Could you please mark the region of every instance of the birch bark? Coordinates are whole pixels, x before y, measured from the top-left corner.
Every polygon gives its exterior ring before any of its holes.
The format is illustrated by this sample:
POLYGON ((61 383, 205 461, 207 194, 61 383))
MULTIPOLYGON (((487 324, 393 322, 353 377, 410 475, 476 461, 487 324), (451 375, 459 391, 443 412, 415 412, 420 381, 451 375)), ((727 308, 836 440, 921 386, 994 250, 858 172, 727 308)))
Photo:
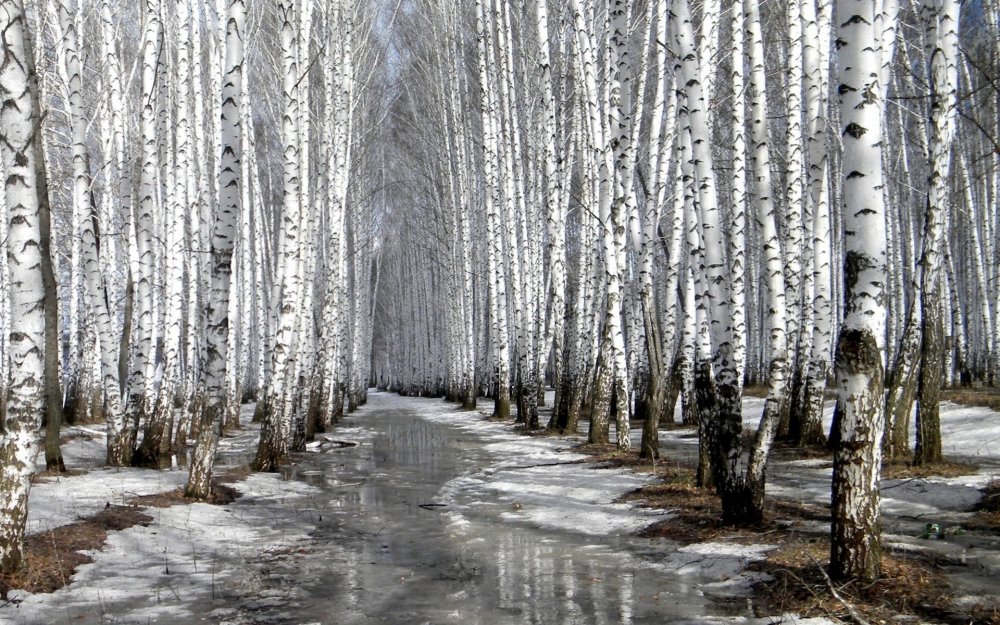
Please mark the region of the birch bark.
POLYGON ((282 139, 283 153, 282 229, 280 249, 281 277, 280 311, 274 340, 270 383, 267 394, 265 415, 254 465, 255 470, 274 472, 287 456, 291 444, 292 410, 295 398, 296 337, 301 305, 302 284, 301 263, 302 212, 300 186, 300 168, 298 130, 297 126, 301 112, 298 89, 297 34, 295 15, 295 3, 290 0, 279 4, 280 33, 283 85, 282 139))
POLYGON ((25 13, 21 0, 4 0, 0 5, 0 30, 3 34, 3 56, 0 62, 0 154, 3 163, 7 232, 6 249, 10 288, 9 365, 2 433, 0 437, 0 500, 0 572, 12 573, 21 566, 30 481, 38 448, 37 433, 46 402, 46 370, 47 344, 46 291, 42 255, 48 253, 42 225, 48 210, 47 186, 39 127, 41 118, 37 79, 25 13))
POLYGON ((943 264, 946 222, 949 209, 949 178, 951 170, 951 149, 955 131, 958 73, 957 66, 958 44, 959 5, 956 0, 925 0, 921 9, 927 30, 931 99, 930 174, 928 182, 928 198, 924 232, 922 306, 923 310, 922 359, 918 388, 917 433, 913 464, 922 465, 942 461, 939 402, 944 373, 944 347, 943 302, 948 293, 943 290, 943 264))
POLYGON ((138 205, 134 222, 135 251, 134 304, 132 335, 133 355, 128 381, 126 412, 129 426, 123 433, 124 439, 115 445, 115 458, 109 457, 109 464, 128 464, 132 461, 139 424, 145 420, 152 406, 153 380, 153 337, 155 322, 154 298, 156 257, 153 236, 155 215, 159 209, 158 173, 159 169, 158 130, 158 112, 161 105, 157 80, 162 44, 161 22, 159 14, 160 6, 156 0, 144 0, 145 25, 143 32, 141 59, 141 92, 143 96, 140 121, 141 163, 138 193, 138 205))
MULTIPOLYGON (((724 256, 725 245, 722 233, 722 220, 713 166, 708 116, 708 105, 700 80, 699 59, 695 50, 690 11, 686 0, 677 0, 673 6, 674 28, 672 44, 678 59, 676 70, 682 78, 691 138, 691 163, 700 215, 700 227, 702 234, 703 266, 698 269, 703 275, 701 297, 705 305, 706 323, 710 331, 711 349, 709 354, 702 352, 696 370, 701 418, 706 425, 717 489, 722 493, 740 490, 738 468, 740 456, 740 438, 742 430, 741 389, 737 363, 734 358, 733 328, 729 292, 728 266, 724 256)), ((727 505, 727 498, 723 495, 723 506, 727 505)))
POLYGON ((122 438, 128 427, 123 410, 117 360, 119 343, 115 325, 108 303, 109 299, 105 284, 105 278, 99 251, 101 241, 97 208, 92 190, 93 183, 87 146, 87 119, 82 96, 82 72, 76 25, 71 5, 60 2, 58 8, 63 41, 67 51, 65 56, 66 73, 69 78, 69 104, 71 121, 74 182, 73 187, 73 201, 80 206, 78 227, 80 235, 80 249, 87 299, 96 328, 100 358, 105 415, 108 434, 108 462, 113 464, 120 452, 114 447, 122 438))
POLYGON ((834 452, 830 575, 835 579, 877 579, 881 569, 881 549, 878 484, 884 423, 885 286, 887 279, 886 231, 882 163, 882 68, 880 20, 872 3, 858 0, 836 0, 838 60, 840 74, 839 97, 843 151, 842 174, 845 239, 845 316, 838 340, 835 371, 838 385, 839 430, 834 452))

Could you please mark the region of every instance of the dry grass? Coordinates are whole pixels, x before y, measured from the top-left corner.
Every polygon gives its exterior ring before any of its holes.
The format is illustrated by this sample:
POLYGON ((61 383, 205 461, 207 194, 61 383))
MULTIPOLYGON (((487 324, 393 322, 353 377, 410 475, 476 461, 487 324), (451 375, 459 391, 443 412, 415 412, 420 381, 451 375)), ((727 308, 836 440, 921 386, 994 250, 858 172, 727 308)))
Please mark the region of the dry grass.
POLYGON ((996 411, 1000 411, 1000 388, 979 388, 963 387, 943 390, 941 395, 942 399, 966 406, 985 407, 996 411))
POLYGON ((92 439, 96 438, 94 434, 80 431, 73 431, 75 432, 62 433, 59 439, 59 445, 62 447, 75 440, 84 439, 92 439))
POLYGON ((617 451, 614 445, 581 444, 573 450, 590 455, 587 462, 593 462, 603 468, 626 468, 637 473, 653 474, 659 478, 660 482, 645 486, 622 496, 619 501, 630 501, 647 508, 668 510, 672 512, 670 519, 653 524, 643 531, 643 536, 667 538, 684 544, 689 544, 714 539, 725 531, 721 523, 721 508, 713 490, 696 486, 695 469, 679 463, 662 460, 653 461, 641 458, 636 450, 625 452, 617 451))
MULTIPOLYGON (((246 480, 252 474, 249 465, 237 465, 239 466, 228 467, 214 475, 212 481, 212 493, 210 499, 204 503, 215 505, 228 505, 243 495, 230 485, 246 480)), ((136 505, 161 508, 192 503, 194 500, 184 496, 184 488, 179 488, 169 491, 133 497, 129 502, 136 505)))
POLYGON ((514 425, 513 432, 520 435, 537 438, 548 438, 561 437, 565 435, 556 430, 547 428, 543 425, 537 428, 528 429, 524 424, 514 425))
POLYGON ((665 478, 672 476, 674 471, 679 465, 668 460, 659 459, 655 460, 641 458, 637 449, 623 452, 617 450, 614 444, 604 445, 594 445, 585 443, 575 447, 574 451, 581 453, 588 454, 587 462, 595 463, 604 468, 627 468, 636 472, 659 475, 665 478))
POLYGON ((968 622, 985 625, 1000 625, 1000 606, 996 605, 979 604, 972 607, 969 614, 970 621, 968 622))
POLYGON ((88 471, 84 469, 68 469, 65 471, 48 470, 35 472, 31 477, 31 483, 34 484, 46 483, 64 477, 73 477, 86 474, 88 471))
MULTIPOLYGON (((843 602, 836 599, 830 591, 825 572, 828 562, 829 546, 827 541, 812 541, 790 533, 777 550, 769 554, 766 560, 751 565, 751 569, 765 573, 773 579, 757 583, 755 590, 755 612, 760 616, 793 612, 805 617, 826 617, 848 622, 854 621, 843 602)), ((882 558, 882 577, 871 583, 836 584, 837 593, 870 623, 887 623, 904 616, 938 619, 959 617, 948 609, 952 598, 944 575, 923 561, 886 555, 882 558)))
POLYGON ((976 514, 964 524, 967 528, 996 534, 1000 534, 1000 480, 993 480, 982 489, 983 496, 976 508, 976 514))
POLYGON ((695 486, 693 470, 678 468, 671 477, 662 483, 647 486, 626 495, 623 499, 640 502, 644 507, 669 510, 673 513, 670 518, 652 525, 643 531, 643 536, 665 538, 685 545, 710 541, 721 541, 745 544, 758 544, 764 540, 770 542, 781 538, 799 530, 811 521, 830 522, 829 509, 819 506, 779 500, 768 501, 764 520, 759 523, 739 527, 723 524, 721 520, 722 512, 720 501, 712 489, 695 486))
POLYGON ((752 397, 762 399, 766 399, 768 392, 768 387, 764 385, 754 385, 750 386, 744 386, 742 394, 746 397, 752 397))
POLYGON ((243 464, 223 468, 221 471, 216 471, 213 479, 213 483, 220 484, 233 484, 244 481, 253 473, 249 464, 243 464))
POLYGON ((104 510, 74 523, 28 536, 25 542, 25 559, 19 571, 10 575, 0 575, 0 596, 6 596, 9 589, 22 589, 34 594, 52 592, 68 584, 76 568, 93 560, 81 552, 99 550, 107 539, 107 532, 150 523, 153 519, 134 506, 118 506, 109 504, 104 510))
MULTIPOLYGON (((685 545, 710 541, 749 544, 765 543, 779 545, 764 561, 751 565, 751 569, 768 574, 772 580, 758 583, 754 590, 753 600, 758 617, 794 612, 804 616, 822 616, 847 622, 853 621, 847 609, 830 591, 824 572, 828 564, 830 546, 828 532, 816 529, 829 527, 830 507, 769 498, 764 522, 748 527, 731 527, 721 523, 721 505, 713 489, 696 487, 694 467, 668 462, 653 463, 639 459, 636 452, 620 453, 610 447, 582 445, 578 449, 592 456, 587 460, 606 466, 626 467, 639 472, 655 473, 661 481, 626 494, 622 499, 647 507, 671 511, 671 517, 645 529, 642 535, 668 539, 685 545)), ((980 605, 960 612, 953 606, 950 588, 944 575, 931 560, 885 554, 882 577, 874 583, 837 585, 837 593, 871 624, 898 622, 899 615, 940 622, 1000 624, 1000 612, 995 605, 980 605)), ((932 475, 965 475, 976 472, 973 466, 951 463, 926 468, 902 467, 894 469, 916 478, 932 475)), ((994 529, 1000 527, 1000 483, 1000 479, 986 488, 981 518, 992 520, 994 529)))
MULTIPOLYGON (((768 392, 768 388, 766 385, 758 384, 756 385, 744 386, 742 393, 744 397, 752 397, 762 399, 766 399, 768 392)), ((828 387, 824 390, 824 397, 827 399, 836 399, 836 395, 837 391, 835 387, 828 387)))
MULTIPOLYGON (((127 506, 109 505, 102 511, 71 524, 28 536, 25 541, 25 559, 20 571, 10 575, 0 575, 0 597, 5 597, 9 589, 21 589, 34 594, 52 592, 67 585, 77 567, 94 561, 81 551, 100 551, 106 539, 108 531, 122 530, 135 525, 147 525, 154 519, 143 512, 141 507, 154 507, 163 508, 192 502, 183 496, 182 488, 170 491, 134 497, 127 506)), ((222 506, 231 503, 242 494, 229 484, 241 481, 251 474, 248 466, 228 468, 218 473, 213 481, 213 495, 210 503, 222 506)), ((63 473, 38 473, 33 478, 35 482, 86 473, 78 469, 63 473)))
POLYGON ((783 440, 775 440, 771 449, 769 457, 774 460, 782 461, 811 460, 817 460, 821 459, 828 460, 832 466, 833 452, 824 445, 808 446, 802 447, 783 440))
MULTIPOLYGON (((195 501, 185 497, 183 487, 172 490, 148 495, 137 496, 130 499, 129 503, 146 507, 167 508, 172 506, 192 503, 195 501)), ((242 495, 236 489, 213 480, 212 497, 206 502, 215 505, 228 505, 242 495)))
POLYGON ((669 510, 673 513, 670 518, 656 523, 643 530, 642 535, 649 537, 666 538, 686 545, 700 542, 713 541, 728 535, 731 529, 721 525, 721 509, 717 498, 711 490, 684 483, 684 479, 673 483, 667 483, 648 486, 625 496, 625 500, 633 499, 638 500, 646 507, 669 510))
POLYGON ((983 497, 976 509, 986 512, 993 512, 1000 513, 1000 480, 993 480, 982 489, 983 497))
POLYGON ((925 479, 933 477, 959 477, 978 474, 978 465, 967 463, 945 461, 928 465, 914 466, 906 459, 894 459, 883 462, 881 475, 883 479, 925 479))

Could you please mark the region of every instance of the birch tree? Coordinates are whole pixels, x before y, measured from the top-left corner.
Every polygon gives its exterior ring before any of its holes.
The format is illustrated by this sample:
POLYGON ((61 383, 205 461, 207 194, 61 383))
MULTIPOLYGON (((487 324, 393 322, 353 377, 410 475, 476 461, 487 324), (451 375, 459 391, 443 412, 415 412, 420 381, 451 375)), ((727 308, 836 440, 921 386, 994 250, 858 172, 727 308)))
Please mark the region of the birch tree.
POLYGON ((500 228, 498 179, 499 175, 498 130, 495 95, 491 84, 490 67, 494 66, 493 47, 489 38, 490 26, 488 15, 481 0, 476 1, 476 33, 478 45, 478 58, 483 126, 483 159, 485 170, 485 185, 484 198, 487 221, 489 300, 491 304, 491 321, 494 343, 497 354, 495 404, 493 417, 506 420, 510 415, 510 370, 509 339, 507 323, 507 279, 500 265, 503 252, 500 228))
POLYGON ((88 121, 82 94, 82 62, 77 29, 75 5, 68 2, 59 2, 57 8, 64 50, 63 60, 68 83, 70 116, 72 136, 73 186, 73 213, 77 220, 75 226, 80 235, 78 250, 81 255, 83 276, 90 312, 96 328, 102 378, 101 382, 108 436, 108 460, 110 464, 121 455, 120 449, 129 428, 123 409, 118 368, 118 355, 119 343, 107 292, 105 274, 99 252, 100 240, 99 213, 94 194, 90 155, 87 147, 88 137, 88 121))
POLYGON ((881 569, 881 546, 878 487, 884 419, 885 286, 887 281, 886 233, 882 164, 882 68, 880 20, 873 3, 856 0, 836 0, 839 81, 838 89, 843 147, 842 177, 845 236, 845 318, 838 338, 835 371, 838 387, 839 428, 834 455, 832 487, 832 524, 830 572, 833 579, 876 579, 881 569))
POLYGON ((0 490, 3 494, 0 510, 0 571, 11 574, 21 566, 30 481, 38 448, 37 435, 49 388, 46 382, 47 332, 46 295, 41 256, 48 253, 48 242, 43 240, 42 220, 48 218, 48 193, 41 139, 38 130, 41 118, 37 79, 25 12, 21 0, 4 0, 0 5, 0 30, 3 34, 3 55, 0 66, 0 155, 3 165, 7 231, 6 250, 10 289, 9 368, 0 440, 0 490))
POLYGON ((297 332, 304 286, 301 272, 303 227, 301 222, 302 206, 298 127, 301 111, 298 88, 297 34, 295 4, 291 1, 279 3, 280 37, 282 65, 282 96, 283 196, 281 217, 282 231, 280 247, 281 289, 279 301, 281 305, 275 336, 271 368, 271 378, 266 397, 265 414, 259 445, 253 466, 257 471, 276 471, 279 464, 287 457, 291 443, 294 400, 297 332))
POLYGON ((185 497, 207 499, 211 494, 211 481, 219 430, 226 408, 226 371, 230 321, 230 286, 236 225, 241 215, 242 187, 242 99, 246 8, 243 0, 229 0, 226 16, 226 48, 221 99, 221 145, 219 184, 219 207, 214 220, 211 253, 212 289, 209 296, 206 358, 204 376, 205 399, 203 403, 199 433, 191 463, 185 497))
POLYGON ((808 213, 812 219, 811 230, 812 298, 810 303, 812 311, 811 349, 805 366, 806 376, 799 413, 792 421, 792 437, 798 445, 821 444, 825 438, 822 428, 823 406, 833 340, 834 314, 832 298, 832 230, 830 222, 829 158, 827 147, 827 118, 830 54, 829 45, 833 3, 829 0, 802 0, 801 16, 804 26, 803 52, 807 141, 807 161, 808 213))
POLYGON ((930 110, 930 173, 928 183, 928 196, 924 232, 924 247, 922 259, 922 329, 921 364, 918 394, 917 431, 914 464, 940 462, 942 458, 939 406, 940 391, 944 376, 944 311, 943 266, 945 234, 944 230, 949 209, 949 176, 951 169, 951 150, 955 129, 956 108, 959 6, 956 0, 926 0, 920 8, 926 24, 931 97, 930 110))
POLYGON ((141 50, 141 92, 143 96, 140 118, 141 161, 136 216, 132 223, 135 253, 132 265, 134 287, 133 338, 131 342, 134 349, 128 379, 126 411, 129 426, 122 432, 122 441, 109 441, 109 465, 131 464, 139 425, 148 419, 152 404, 153 382, 153 334, 156 321, 154 307, 155 255, 153 235, 155 216, 159 210, 158 172, 159 168, 158 129, 158 112, 160 104, 157 83, 162 50, 162 35, 158 1, 146 0, 143 5, 145 22, 141 50))

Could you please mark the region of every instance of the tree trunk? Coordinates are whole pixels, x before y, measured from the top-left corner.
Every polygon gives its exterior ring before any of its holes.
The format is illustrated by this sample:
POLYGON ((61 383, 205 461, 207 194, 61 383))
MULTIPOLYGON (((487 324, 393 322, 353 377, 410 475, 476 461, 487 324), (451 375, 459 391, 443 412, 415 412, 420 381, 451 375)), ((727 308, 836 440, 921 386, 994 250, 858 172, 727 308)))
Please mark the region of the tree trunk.
POLYGON ((133 357, 127 383, 128 387, 126 409, 128 423, 119 440, 109 437, 108 462, 113 466, 130 464, 134 453, 139 425, 147 420, 153 407, 152 396, 153 385, 152 374, 155 358, 153 339, 156 322, 154 306, 156 295, 156 257, 153 231, 160 197, 159 176, 158 114, 161 106, 158 84, 163 37, 161 29, 160 8, 155 0, 145 0, 143 9, 145 18, 142 43, 141 66, 142 103, 140 125, 142 151, 137 214, 133 224, 137 276, 135 282, 134 300, 133 357))
MULTIPOLYGON (((886 416, 886 435, 883 444, 883 452, 886 458, 896 459, 908 455, 910 448, 909 426, 916 396, 920 365, 920 351, 922 326, 920 306, 914 302, 907 318, 898 352, 888 377, 885 412, 886 416)), ((914 280, 914 297, 920 300, 922 291, 918 280, 914 280)))
POLYGON ((199 417, 200 429, 191 462, 185 496, 190 498, 207 499, 211 497, 211 482, 221 420, 226 413, 226 371, 230 321, 229 304, 235 233, 241 210, 242 115, 240 105, 242 97, 244 51, 243 42, 246 11, 244 0, 230 0, 226 19, 226 55, 221 97, 221 130, 222 150, 219 179, 219 207, 215 217, 211 248, 211 291, 209 295, 206 356, 204 363, 205 404, 199 417))
POLYGON ((926 22, 928 49, 930 61, 931 108, 930 172, 922 264, 923 294, 921 301, 923 326, 921 352, 922 360, 918 392, 917 440, 913 464, 922 465, 942 461, 939 408, 940 392, 944 377, 944 344, 943 303, 947 295, 943 288, 945 228, 949 206, 949 178, 951 167, 951 151, 955 128, 957 73, 959 6, 957 0, 925 0, 921 11, 926 22))
POLYGON ((845 316, 837 345, 836 376, 838 381, 839 433, 834 451, 830 574, 835 580, 858 579, 870 581, 879 577, 881 570, 881 530, 879 520, 879 482, 884 421, 884 344, 886 317, 885 292, 888 277, 882 163, 882 98, 880 33, 873 3, 860 0, 837 0, 837 31, 843 152, 842 173, 845 238, 845 316))
POLYGON ((300 319, 303 288, 302 263, 303 214, 300 182, 302 174, 299 147, 298 125, 302 108, 298 88, 297 35, 294 4, 288 1, 279 3, 280 35, 280 48, 282 63, 283 118, 281 136, 283 151, 282 231, 279 248, 281 271, 280 285, 281 290, 276 331, 273 342, 271 376, 266 398, 268 410, 264 411, 261 436, 253 466, 256 471, 275 471, 286 458, 291 444, 296 389, 297 335, 300 319))
POLYGON ((942 303, 940 298, 925 302, 924 308, 922 338, 922 359, 918 388, 918 407, 916 421, 916 445, 914 451, 913 464, 919 466, 937 463, 943 461, 939 410, 940 394, 943 376, 944 352, 944 333, 942 315, 942 303))
POLYGON ((3 161, 5 202, 8 225, 6 245, 10 288, 9 373, 6 389, 6 403, 0 430, 0 498, 0 573, 13 573, 22 565, 24 536, 30 481, 38 448, 37 432, 41 424, 41 415, 46 412, 50 384, 46 379, 51 310, 46 304, 48 297, 43 255, 47 253, 48 242, 43 240, 43 224, 48 202, 44 163, 38 126, 41 119, 37 80, 25 13, 20 0, 4 0, 0 5, 0 30, 3 34, 3 57, 0 61, 0 124, 5 138, 0 143, 0 157, 3 161))

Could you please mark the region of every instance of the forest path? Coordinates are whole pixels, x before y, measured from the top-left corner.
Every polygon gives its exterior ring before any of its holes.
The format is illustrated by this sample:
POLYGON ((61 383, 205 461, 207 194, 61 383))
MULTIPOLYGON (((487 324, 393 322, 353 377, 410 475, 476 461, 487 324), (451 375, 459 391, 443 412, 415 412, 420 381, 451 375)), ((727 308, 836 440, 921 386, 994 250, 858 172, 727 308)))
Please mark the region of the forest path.
POLYGON ((564 451, 572 442, 556 438, 538 439, 512 434, 509 424, 487 423, 479 413, 463 413, 438 400, 404 398, 373 392, 367 405, 338 425, 328 438, 355 441, 359 445, 299 456, 288 476, 320 488, 312 498, 318 521, 308 541, 292 552, 271 558, 256 597, 245 599, 227 623, 420 623, 484 625, 519 623, 662 623, 705 622, 705 614, 746 613, 745 598, 730 607, 705 597, 715 585, 721 592, 745 560, 741 554, 678 550, 668 542, 635 537, 632 531, 653 521, 650 514, 613 502, 617 496, 646 482, 644 478, 579 463, 580 456, 564 451))

